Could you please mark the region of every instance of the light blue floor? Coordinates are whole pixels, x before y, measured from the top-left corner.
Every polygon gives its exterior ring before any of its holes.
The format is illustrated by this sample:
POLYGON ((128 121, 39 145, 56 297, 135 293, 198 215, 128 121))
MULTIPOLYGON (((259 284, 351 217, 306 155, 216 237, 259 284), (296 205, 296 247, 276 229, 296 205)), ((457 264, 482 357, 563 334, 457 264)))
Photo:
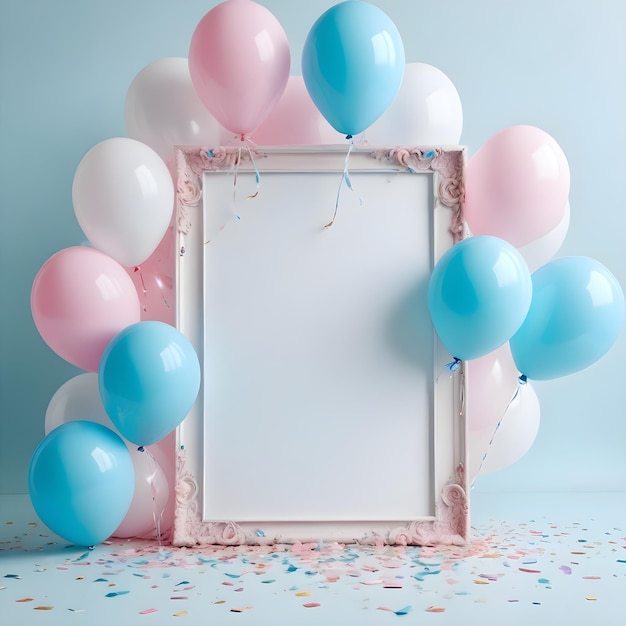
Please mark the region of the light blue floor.
POLYGON ((256 626, 408 624, 511 626, 521 625, 616 626, 626 625, 626 494, 542 494, 502 495, 482 493, 472 497, 473 540, 466 550, 416 548, 368 550, 336 545, 320 545, 275 551, 268 549, 164 549, 135 542, 116 542, 98 546, 92 551, 72 547, 48 532, 35 516, 26 496, 0 496, 0 623, 4 626, 47 624, 131 625, 138 624, 252 624, 256 626))

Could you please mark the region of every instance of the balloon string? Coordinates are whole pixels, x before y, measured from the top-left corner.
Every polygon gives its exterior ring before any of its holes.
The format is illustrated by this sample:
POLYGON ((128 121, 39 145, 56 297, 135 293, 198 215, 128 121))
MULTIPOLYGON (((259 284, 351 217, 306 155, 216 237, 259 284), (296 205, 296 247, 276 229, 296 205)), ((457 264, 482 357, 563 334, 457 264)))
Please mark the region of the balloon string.
POLYGON ((477 471, 474 477, 470 487, 472 490, 479 475, 482 469, 490 451, 497 434, 513 403, 519 396, 521 388, 527 384, 527 376, 523 374, 518 379, 518 384, 514 394, 508 403, 502 416, 499 420, 491 437, 486 450, 482 457, 477 471))
MULTIPOLYGON (((141 266, 135 266, 133 272, 138 273, 141 285, 142 293, 145 298, 147 294, 147 290, 144 279, 141 266)), ((146 303, 142 304, 142 310, 147 313, 147 309, 145 304, 146 303)))
MULTIPOLYGON (((251 162, 254 168, 255 172, 256 192, 248 196, 248 199, 252 199, 257 197, 259 193, 260 183, 260 173, 257 166, 251 149, 249 140, 242 135, 241 140, 245 142, 245 147, 251 162)), ((242 146, 239 146, 234 170, 233 183, 233 211, 238 221, 242 218, 236 211, 236 199, 239 168, 242 158, 242 146)))
POLYGON ((147 291, 144 280, 141 266, 135 266, 134 268, 134 272, 138 272, 142 288, 142 290, 143 294, 147 294, 147 291))
MULTIPOLYGON (((144 297, 147 297, 148 291, 145 282, 141 266, 135 266, 132 270, 136 273, 138 273, 141 286, 142 293, 144 297)), ((168 308, 170 308, 170 305, 162 289, 161 292, 161 299, 164 305, 168 308)), ((147 308, 146 304, 143 304, 142 308, 144 312, 147 312, 147 308)), ((182 248, 180 256, 184 255, 184 248, 182 248)))
POLYGON ((241 220, 240 215, 237 214, 236 209, 236 197, 238 176, 238 172, 242 154, 242 147, 238 147, 238 155, 235 164, 233 180, 233 188, 232 209, 235 216, 237 220, 241 220))
POLYGON ((153 520, 159 548, 160 552, 163 547, 162 542, 161 519, 161 513, 158 509, 157 498, 157 491, 154 483, 157 472, 158 465, 156 460, 149 450, 143 446, 139 446, 138 451, 145 453, 148 458, 150 466, 150 471, 148 477, 148 481, 151 491, 153 520))
MULTIPOLYGON (((352 135, 347 135, 346 138, 349 142, 348 150, 344 162, 344 166, 342 176, 338 188, 336 198, 335 207, 332 219, 328 223, 323 226, 327 229, 333 226, 337 216, 341 191, 344 184, 349 190, 354 191, 349 172, 349 162, 350 156, 354 147, 354 143, 352 135)), ((359 204, 363 201, 359 200, 359 204)))
POLYGON ((248 199, 252 199, 257 197, 259 193, 260 183, 260 174, 252 153, 249 142, 246 143, 246 148, 248 152, 249 157, 254 168, 255 172, 256 192, 253 194, 248 196, 248 199))

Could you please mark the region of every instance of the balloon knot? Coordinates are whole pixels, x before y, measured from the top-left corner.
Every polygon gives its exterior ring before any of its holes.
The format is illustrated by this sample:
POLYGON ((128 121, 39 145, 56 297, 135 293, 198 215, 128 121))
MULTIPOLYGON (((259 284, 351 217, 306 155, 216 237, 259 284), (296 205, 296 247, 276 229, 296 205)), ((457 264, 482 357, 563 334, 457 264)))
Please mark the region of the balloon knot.
POLYGON ((462 361, 458 358, 454 356, 454 360, 446 365, 450 372, 454 373, 458 370, 460 366, 462 361))
POLYGON ((347 134, 345 138, 347 139, 345 140, 350 140, 354 137, 351 134, 347 134))
POLYGON ((519 383, 520 385, 524 385, 527 383, 527 379, 528 380, 526 375, 522 374, 519 378, 519 383))
POLYGON ((145 447, 143 446, 139 446, 137 449, 138 452, 145 452, 145 447))

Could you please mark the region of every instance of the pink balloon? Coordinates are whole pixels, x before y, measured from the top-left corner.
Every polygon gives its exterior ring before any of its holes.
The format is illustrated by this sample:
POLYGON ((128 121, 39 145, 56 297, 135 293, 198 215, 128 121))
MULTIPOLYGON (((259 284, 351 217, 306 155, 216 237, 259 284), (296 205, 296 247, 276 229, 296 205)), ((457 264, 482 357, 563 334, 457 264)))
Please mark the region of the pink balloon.
POLYGON ((562 220, 569 193, 570 179, 569 167, 563 151, 554 139, 546 132, 533 126, 519 125, 501 131, 489 139, 468 162, 465 175, 465 215, 469 228, 474 235, 490 235, 502 238, 518 248, 549 233, 562 220))
POLYGON ((64 359, 82 369, 94 372, 98 370, 103 351, 114 336, 125 327, 140 321, 139 299, 131 279, 119 263, 99 250, 80 246, 60 250, 46 261, 35 277, 31 292, 31 310, 37 330, 50 348, 64 359))
POLYGON ((281 25, 268 9, 250 0, 228 0, 216 6, 201 19, 192 36, 189 52, 189 69, 192 81, 198 95, 206 107, 223 127, 243 137, 259 126, 277 104, 287 84, 290 67, 290 52, 287 37, 281 25))
POLYGON ((486 428, 493 431, 504 414, 508 405, 515 393, 520 375, 514 363, 509 344, 505 343, 494 351, 482 357, 466 362, 467 374, 467 386, 468 390, 466 407, 468 431, 479 431, 486 428))
MULTIPOLYGON (((314 145, 345 144, 345 137, 331 126, 314 104, 308 92, 301 76, 290 76, 285 90, 277 105, 250 137, 253 142, 259 146, 292 145, 314 145)), ((233 145, 240 141, 240 136, 222 131, 220 138, 221 145, 233 145)))
POLYGON ((131 268, 125 268, 133 282, 139 298, 141 310, 141 321, 159 321, 175 326, 175 318, 174 273, 175 269, 174 258, 174 236, 173 226, 170 227, 152 255, 139 266, 131 268))

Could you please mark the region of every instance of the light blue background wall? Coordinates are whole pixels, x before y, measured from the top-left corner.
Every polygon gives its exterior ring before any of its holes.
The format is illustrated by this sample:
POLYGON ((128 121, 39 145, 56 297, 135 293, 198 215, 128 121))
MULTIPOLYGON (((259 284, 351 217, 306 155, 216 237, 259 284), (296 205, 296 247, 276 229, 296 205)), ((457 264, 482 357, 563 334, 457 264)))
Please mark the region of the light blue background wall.
MULTIPOLYGON (((80 372, 49 351, 33 326, 29 304, 31 284, 38 269, 56 251, 85 241, 72 210, 71 189, 75 168, 89 148, 107 138, 125 135, 123 108, 126 91, 133 77, 146 65, 165 56, 187 56, 190 37, 199 20, 217 2, 193 0, 24 0, 3 4, 0 27, 0 493, 25 493, 27 468, 32 452, 44 433, 44 414, 50 398, 62 383, 80 372)), ((462 140, 472 153, 496 131, 518 123, 534 124, 552 134, 566 153, 572 173, 570 231, 560 254, 586 255, 601 261, 626 285, 626 214, 623 190, 626 168, 626 3, 616 0, 381 0, 373 1, 394 19, 404 39, 407 61, 430 63, 445 72, 457 87, 463 103, 465 124, 462 140)), ((604 359, 587 370, 559 380, 534 385, 543 408, 540 435, 529 454, 514 466, 479 480, 475 490, 626 490, 626 409, 623 380, 626 363, 626 335, 623 331, 616 345, 604 359)), ((328 0, 264 0, 286 30, 292 48, 292 73, 299 73, 301 49, 308 30, 320 14, 335 3, 328 0)))

